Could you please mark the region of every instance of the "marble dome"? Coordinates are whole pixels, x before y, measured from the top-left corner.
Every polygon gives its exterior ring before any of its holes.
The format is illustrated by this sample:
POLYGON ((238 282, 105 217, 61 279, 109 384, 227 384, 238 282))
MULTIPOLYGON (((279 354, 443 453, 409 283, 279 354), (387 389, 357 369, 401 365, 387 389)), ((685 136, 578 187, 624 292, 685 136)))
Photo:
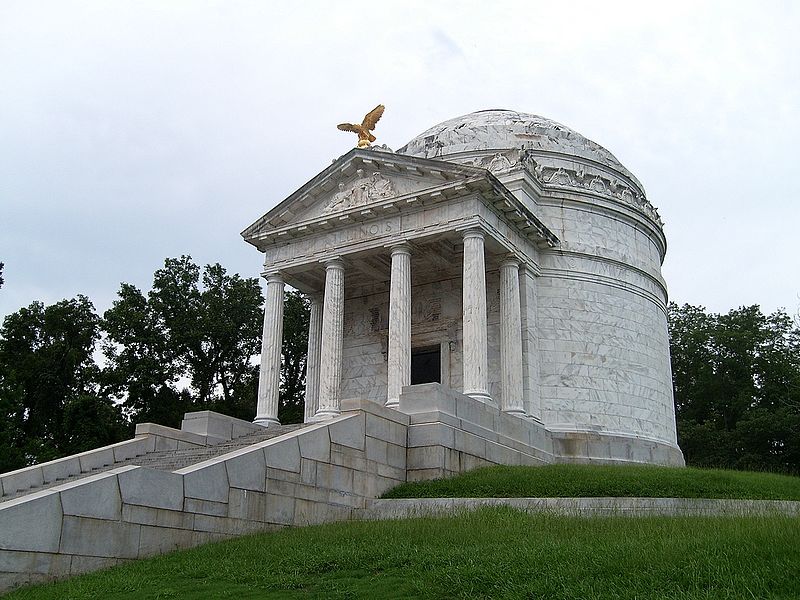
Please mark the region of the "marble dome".
POLYGON ((397 151, 403 154, 425 158, 434 158, 450 155, 511 149, 524 149, 587 159, 615 170, 637 182, 636 178, 627 170, 613 154, 600 145, 566 126, 545 117, 506 109, 491 109, 477 111, 445 121, 432 127, 414 138, 397 151))

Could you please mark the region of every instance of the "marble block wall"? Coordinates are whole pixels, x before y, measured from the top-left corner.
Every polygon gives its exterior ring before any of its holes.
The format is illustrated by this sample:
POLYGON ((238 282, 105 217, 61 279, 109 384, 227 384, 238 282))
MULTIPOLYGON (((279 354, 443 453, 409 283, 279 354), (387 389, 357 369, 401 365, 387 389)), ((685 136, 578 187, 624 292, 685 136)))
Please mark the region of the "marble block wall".
POLYGON ((650 301, 638 294, 596 283, 557 278, 541 278, 539 290, 539 306, 540 382, 543 401, 543 421, 551 428, 587 427, 644 436, 675 443, 675 435, 668 354, 663 350, 668 343, 664 313, 650 301))
MULTIPOLYGON (((346 297, 345 306, 343 356, 342 398, 360 398, 383 404, 387 396, 387 354, 389 294, 382 292, 346 297)), ((463 345, 461 278, 457 277, 436 282, 412 286, 412 349, 445 344, 442 348, 442 384, 456 391, 461 391, 463 386, 462 343, 463 345)), ((499 404, 502 393, 500 367, 500 300, 498 271, 489 271, 486 275, 487 287, 489 390, 495 404, 499 404)))
POLYGON ((408 416, 380 407, 369 407, 369 411, 353 412, 171 472, 130 465, 120 467, 0 503, 0 594, 22 583, 42 581, 93 571, 137 559, 210 542, 288 526, 348 520, 371 499, 406 480, 406 447, 408 416))
POLYGON ((540 209, 547 217, 546 221, 558 231, 561 241, 560 248, 541 253, 541 276, 536 278, 542 419, 554 431, 589 430, 642 437, 676 445, 676 436, 666 313, 667 291, 659 270, 665 249, 662 235, 643 217, 612 206, 592 204, 596 200, 567 194, 539 198, 540 209))

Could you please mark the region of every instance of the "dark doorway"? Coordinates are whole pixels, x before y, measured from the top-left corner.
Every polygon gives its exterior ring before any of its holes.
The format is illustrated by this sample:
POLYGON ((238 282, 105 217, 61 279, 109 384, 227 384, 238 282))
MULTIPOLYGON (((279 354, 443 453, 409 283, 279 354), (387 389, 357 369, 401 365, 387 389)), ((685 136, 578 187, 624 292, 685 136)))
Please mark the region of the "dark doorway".
POLYGON ((412 349, 411 358, 411 385, 427 383, 441 383, 441 351, 440 346, 412 349))

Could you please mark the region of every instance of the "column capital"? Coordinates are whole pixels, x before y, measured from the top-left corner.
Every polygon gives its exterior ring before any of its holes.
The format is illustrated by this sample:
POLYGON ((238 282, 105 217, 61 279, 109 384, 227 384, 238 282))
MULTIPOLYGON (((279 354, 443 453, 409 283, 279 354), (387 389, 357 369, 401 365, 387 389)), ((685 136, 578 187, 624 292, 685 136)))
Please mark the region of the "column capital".
POLYGON ((514 267, 519 268, 522 262, 522 260, 515 254, 511 253, 503 257, 503 258, 500 264, 501 267, 514 267))
POLYGON ((484 231, 477 227, 471 227, 473 228, 466 229, 461 232, 463 239, 472 239, 472 238, 484 240, 486 236, 484 231))
POLYGON ((273 283, 285 283, 285 277, 283 272, 279 271, 271 271, 269 272, 263 272, 262 276, 268 284, 273 283))
POLYGON ((320 261, 323 265, 327 271, 336 269, 340 270, 344 270, 344 263, 343 259, 339 256, 336 256, 320 261))
POLYGON ((402 254, 411 255, 411 245, 406 240, 384 246, 390 249, 391 256, 394 256, 396 254, 402 254))
POLYGON ((322 305, 324 298, 324 292, 316 292, 314 293, 307 293, 305 294, 310 303, 322 305))

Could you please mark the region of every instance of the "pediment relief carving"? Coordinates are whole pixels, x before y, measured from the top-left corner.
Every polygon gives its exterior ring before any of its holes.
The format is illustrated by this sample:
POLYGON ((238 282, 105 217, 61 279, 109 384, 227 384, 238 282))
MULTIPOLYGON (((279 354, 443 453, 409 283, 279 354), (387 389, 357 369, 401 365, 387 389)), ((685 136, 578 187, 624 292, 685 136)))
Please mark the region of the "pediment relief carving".
POLYGON ((448 182, 443 179, 427 176, 388 172, 367 165, 356 170, 350 177, 340 179, 335 187, 324 193, 318 195, 314 203, 301 212, 295 214, 293 221, 300 222, 345 212, 397 197, 424 192, 426 190, 438 187, 448 182))
POLYGON ((356 178, 348 183, 341 181, 338 186, 338 190, 323 208, 320 214, 326 214, 368 204, 373 201, 384 199, 398 195, 393 182, 382 175, 379 171, 367 172, 362 169, 358 169, 356 178))

